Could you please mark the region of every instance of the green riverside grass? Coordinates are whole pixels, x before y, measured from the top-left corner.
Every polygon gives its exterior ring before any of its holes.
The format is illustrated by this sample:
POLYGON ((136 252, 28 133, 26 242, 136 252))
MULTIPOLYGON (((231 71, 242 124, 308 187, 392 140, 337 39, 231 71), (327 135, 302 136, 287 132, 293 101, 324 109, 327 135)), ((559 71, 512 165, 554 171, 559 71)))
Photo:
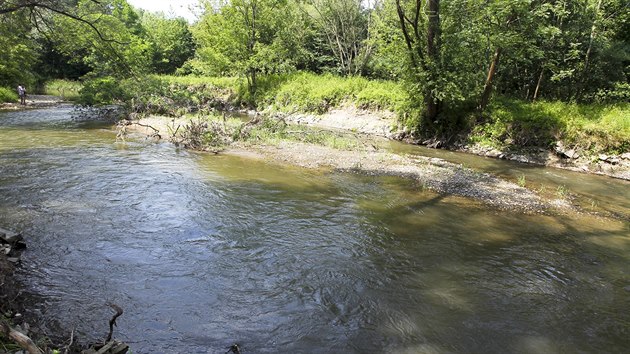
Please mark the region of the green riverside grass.
POLYGON ((44 88, 44 92, 46 95, 50 95, 62 97, 62 99, 72 101, 77 100, 80 96, 80 90, 84 87, 80 82, 76 81, 58 79, 46 83, 44 88))
POLYGON ((541 101, 532 103, 518 100, 499 97, 491 104, 488 117, 474 125, 470 138, 471 142, 479 143, 502 149, 509 149, 513 147, 541 147, 549 149, 558 141, 562 141, 566 146, 579 149, 586 153, 594 154, 599 153, 619 154, 630 150, 630 103, 605 104, 586 104, 568 103, 556 101, 541 101))

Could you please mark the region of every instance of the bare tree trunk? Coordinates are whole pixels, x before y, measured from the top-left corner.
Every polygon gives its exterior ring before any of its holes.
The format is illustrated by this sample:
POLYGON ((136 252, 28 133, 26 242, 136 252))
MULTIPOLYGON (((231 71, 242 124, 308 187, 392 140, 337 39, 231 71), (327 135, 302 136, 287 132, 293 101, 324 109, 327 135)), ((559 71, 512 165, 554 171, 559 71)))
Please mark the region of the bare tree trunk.
POLYGON ((487 78, 486 80, 478 109, 481 113, 485 110, 490 98, 493 86, 493 81, 498 65, 502 49, 501 47, 497 47, 493 56, 491 64, 489 68, 487 78))
POLYGON ((538 97, 540 91, 540 87, 543 80, 544 74, 544 66, 541 70, 537 83, 532 100, 532 101, 536 101, 536 100, 538 97))
POLYGON ((585 56, 585 61, 584 66, 581 77, 582 79, 577 92, 576 98, 579 102, 586 86, 586 82, 588 75, 590 60, 591 55, 594 41, 597 34, 596 30, 597 20, 601 6, 603 0, 598 0, 596 7, 595 19, 593 21, 589 40, 589 44, 585 56))
POLYGON ((596 36, 596 29, 597 17, 601 8, 602 0, 598 0, 597 6, 596 9, 596 17, 593 23, 590 36, 588 48, 586 53, 585 60, 584 72, 586 73, 588 69, 589 65, 590 55, 592 51, 593 43, 596 36))

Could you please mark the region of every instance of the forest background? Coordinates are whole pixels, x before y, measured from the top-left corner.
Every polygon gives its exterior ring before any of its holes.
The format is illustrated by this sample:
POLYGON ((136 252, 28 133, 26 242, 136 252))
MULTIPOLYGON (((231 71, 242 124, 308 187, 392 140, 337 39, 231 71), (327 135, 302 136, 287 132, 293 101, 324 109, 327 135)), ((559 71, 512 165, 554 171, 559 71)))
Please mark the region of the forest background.
POLYGON ((0 101, 17 101, 15 87, 23 83, 32 92, 58 94, 89 106, 119 102, 135 112, 178 116, 215 109, 238 108, 320 113, 349 104, 364 109, 394 111, 403 127, 418 140, 437 139, 447 144, 457 142, 480 143, 500 148, 552 147, 559 142, 594 153, 624 153, 630 149, 630 1, 618 0, 201 0, 198 20, 192 22, 134 8, 125 0, 0 0, 0 101))

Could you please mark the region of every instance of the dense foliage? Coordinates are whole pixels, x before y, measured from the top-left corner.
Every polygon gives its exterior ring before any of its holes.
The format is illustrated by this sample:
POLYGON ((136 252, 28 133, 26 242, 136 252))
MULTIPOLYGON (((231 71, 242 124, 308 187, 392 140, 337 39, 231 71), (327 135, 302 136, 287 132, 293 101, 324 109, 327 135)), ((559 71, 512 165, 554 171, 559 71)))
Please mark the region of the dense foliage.
POLYGON ((148 74, 168 74, 242 78, 235 90, 238 104, 276 106, 288 109, 323 111, 353 96, 358 104, 395 110, 421 136, 447 137, 505 121, 504 109, 518 109, 518 105, 504 102, 560 101, 575 104, 627 102, 630 96, 630 4, 625 0, 289 0, 200 0, 203 10, 195 23, 135 9, 124 0, 8 0, 0 3, 0 46, 0 86, 12 89, 19 83, 31 86, 53 79, 79 79, 84 81, 83 102, 93 104, 119 99, 137 102, 168 96, 162 92, 153 96, 156 85, 146 84, 148 74), (364 80, 387 80, 390 89, 380 84, 366 85, 364 80), (363 78, 340 80, 344 76, 363 78))

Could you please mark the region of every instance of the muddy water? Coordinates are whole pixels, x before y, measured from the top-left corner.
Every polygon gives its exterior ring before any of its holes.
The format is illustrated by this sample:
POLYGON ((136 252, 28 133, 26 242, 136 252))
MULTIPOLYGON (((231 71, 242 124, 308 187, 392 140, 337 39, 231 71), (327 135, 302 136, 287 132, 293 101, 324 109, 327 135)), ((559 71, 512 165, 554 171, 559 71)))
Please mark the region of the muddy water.
MULTIPOLYGON (((624 352, 630 344, 630 226, 627 221, 586 216, 522 215, 492 210, 466 199, 433 194, 401 179, 324 173, 271 165, 238 157, 198 154, 179 150, 168 144, 147 141, 115 142, 115 132, 106 126, 73 122, 69 117, 70 108, 0 114, 0 226, 21 229, 30 243, 21 274, 30 291, 40 294, 43 302, 34 308, 47 323, 62 323, 88 339, 104 337, 110 312, 104 304, 112 301, 126 309, 114 334, 130 343, 135 353, 222 353, 235 341, 248 353, 386 353, 507 353, 624 352)), ((627 192, 627 184, 602 179, 593 189, 594 197, 619 201, 614 207, 627 213, 627 200, 616 196, 627 192), (611 195, 598 195, 611 183, 611 195)))

